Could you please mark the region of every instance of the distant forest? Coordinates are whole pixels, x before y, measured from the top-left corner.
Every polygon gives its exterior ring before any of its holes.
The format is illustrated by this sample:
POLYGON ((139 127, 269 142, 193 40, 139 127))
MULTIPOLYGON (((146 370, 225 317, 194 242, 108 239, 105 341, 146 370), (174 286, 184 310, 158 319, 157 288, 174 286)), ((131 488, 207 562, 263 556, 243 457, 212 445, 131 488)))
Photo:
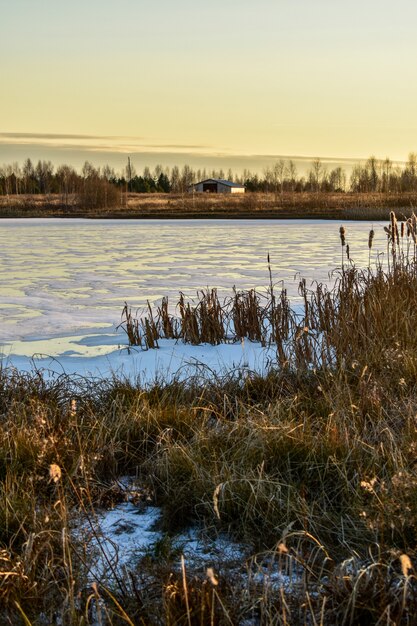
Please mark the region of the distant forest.
POLYGON ((88 197, 88 189, 93 189, 96 196, 98 188, 108 201, 116 192, 149 193, 185 193, 191 184, 209 178, 225 179, 245 185, 247 191, 281 194, 285 192, 298 192, 343 193, 347 192, 364 193, 376 192, 387 193, 413 192, 417 190, 417 154, 411 152, 404 167, 395 166, 389 158, 379 160, 372 156, 365 161, 354 166, 349 177, 341 166, 328 170, 320 159, 313 160, 310 168, 305 176, 299 176, 295 163, 291 160, 280 160, 264 170, 262 175, 252 173, 248 170, 244 170, 242 175, 236 174, 232 171, 195 169, 186 164, 181 168, 175 166, 171 168, 158 165, 152 170, 148 167, 144 167, 143 173, 139 175, 129 160, 123 172, 117 172, 108 165, 97 168, 87 161, 79 172, 69 164, 56 167, 49 161, 39 160, 35 165, 28 157, 22 166, 18 163, 7 164, 0 167, 0 195, 39 194, 60 194, 63 198, 82 193, 88 197))

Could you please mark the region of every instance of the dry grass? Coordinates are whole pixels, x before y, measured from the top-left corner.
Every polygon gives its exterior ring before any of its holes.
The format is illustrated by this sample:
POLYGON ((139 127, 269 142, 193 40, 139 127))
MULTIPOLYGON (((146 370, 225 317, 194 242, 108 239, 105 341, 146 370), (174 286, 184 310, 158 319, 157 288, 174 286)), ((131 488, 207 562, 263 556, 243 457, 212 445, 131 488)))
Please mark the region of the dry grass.
POLYGON ((61 217, 124 218, 220 218, 231 219, 240 218, 263 219, 267 218, 288 219, 329 219, 380 220, 387 219, 391 210, 395 209, 399 215, 408 217, 417 205, 417 194, 408 192, 398 193, 294 193, 286 192, 278 197, 273 193, 256 193, 248 192, 244 195, 220 194, 164 194, 127 194, 118 192, 111 202, 104 196, 100 196, 101 209, 97 204, 97 200, 86 202, 75 195, 63 196, 57 194, 0 196, 0 217, 61 217))
MULTIPOLYGON (((417 283, 414 259, 415 219, 402 227, 392 219, 387 242, 391 257, 389 269, 357 271, 347 259, 333 289, 318 286, 310 293, 302 283, 306 307, 301 329, 282 344, 281 366, 264 377, 251 373, 160 384, 146 390, 125 380, 97 381, 60 378, 48 381, 39 376, 0 371, 0 596, 2 624, 90 624, 99 616, 108 624, 308 624, 416 624, 417 450, 417 334, 415 322, 417 283), (252 548, 253 558, 241 565, 247 576, 231 571, 195 572, 186 564, 176 570, 169 559, 149 562, 108 590, 100 585, 87 584, 80 546, 68 531, 81 511, 93 519, 93 508, 120 498, 111 481, 124 473, 140 476, 145 490, 162 509, 164 530, 170 533, 191 523, 200 523, 208 533, 227 532, 252 548), (298 584, 288 587, 255 575, 268 564, 285 574, 296 571, 298 584)), ((287 324, 284 296, 274 294, 275 335, 287 324)), ((208 292, 205 304, 219 324, 217 294, 208 292)), ((165 311, 165 335, 177 332, 165 311)), ((150 332, 156 319, 148 312, 150 332)), ((253 300, 245 308, 258 310, 253 300)))

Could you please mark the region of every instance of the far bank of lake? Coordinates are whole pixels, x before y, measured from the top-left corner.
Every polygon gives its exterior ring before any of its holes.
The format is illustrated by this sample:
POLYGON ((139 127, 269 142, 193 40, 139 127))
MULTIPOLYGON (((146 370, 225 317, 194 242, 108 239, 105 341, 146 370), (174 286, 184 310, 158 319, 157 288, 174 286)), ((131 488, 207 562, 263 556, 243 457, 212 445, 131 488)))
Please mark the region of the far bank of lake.
POLYGON ((405 215, 409 217, 417 204, 417 196, 416 192, 386 193, 319 192, 274 193, 248 192, 244 194, 190 193, 127 193, 123 191, 117 194, 116 203, 86 207, 81 196, 74 194, 37 194, 0 195, 0 218, 38 218, 55 217, 101 219, 240 219, 271 219, 275 220, 290 219, 362 220, 387 220, 391 210, 395 210, 399 218, 405 215))

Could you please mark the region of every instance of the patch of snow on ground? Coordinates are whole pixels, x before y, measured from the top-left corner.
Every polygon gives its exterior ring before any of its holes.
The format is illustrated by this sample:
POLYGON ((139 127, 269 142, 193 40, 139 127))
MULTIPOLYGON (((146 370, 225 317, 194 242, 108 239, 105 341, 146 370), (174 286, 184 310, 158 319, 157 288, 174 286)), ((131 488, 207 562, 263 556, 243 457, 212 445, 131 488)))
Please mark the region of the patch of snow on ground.
POLYGON ((112 509, 99 512, 95 517, 91 517, 89 523, 84 525, 83 529, 78 531, 80 539, 85 542, 88 557, 89 577, 102 583, 110 583, 118 577, 123 576, 127 569, 133 568, 135 563, 149 551, 152 545, 156 543, 161 537, 161 533, 154 529, 160 518, 160 508, 149 506, 144 509, 139 508, 131 502, 126 502, 116 506, 112 509))
MULTIPOLYGON (((132 498, 108 510, 98 511, 75 529, 74 536, 78 542, 84 543, 89 579, 111 587, 115 585, 117 580, 128 580, 128 572, 136 572, 143 558, 148 557, 153 561, 164 557, 164 540, 174 569, 180 570, 181 555, 183 555, 187 571, 204 575, 210 566, 217 572, 226 572, 241 580, 244 585, 255 585, 274 590, 282 588, 286 591, 292 591, 300 582, 300 572, 295 569, 289 570, 277 556, 270 553, 249 559, 251 547, 235 542, 224 534, 220 534, 216 537, 209 537, 201 528, 192 527, 174 536, 168 538, 159 528, 161 509, 141 502, 139 504, 132 498)), ((126 489, 127 497, 130 487, 125 479, 118 484, 126 489)))
MULTIPOLYGON (((167 381, 177 378, 184 380, 192 376, 211 377, 217 374, 238 370, 243 372, 249 370, 264 374, 276 360, 274 347, 264 348, 258 343, 248 342, 213 346, 206 344, 196 346, 166 339, 159 341, 160 348, 145 351, 140 348, 128 347, 125 338, 117 334, 113 345, 107 340, 104 353, 91 355, 85 352, 81 355, 70 352, 71 345, 80 346, 78 342, 74 344, 66 340, 66 351, 56 356, 50 356, 36 349, 35 342, 31 342, 31 350, 36 353, 33 357, 11 354, 2 358, 0 362, 3 367, 10 367, 25 372, 41 371, 46 378, 52 378, 61 374, 76 375, 84 377, 108 378, 114 376, 131 379, 145 385, 157 381, 167 381)), ((88 350, 88 345, 94 341, 90 336, 83 345, 84 350, 88 350)))

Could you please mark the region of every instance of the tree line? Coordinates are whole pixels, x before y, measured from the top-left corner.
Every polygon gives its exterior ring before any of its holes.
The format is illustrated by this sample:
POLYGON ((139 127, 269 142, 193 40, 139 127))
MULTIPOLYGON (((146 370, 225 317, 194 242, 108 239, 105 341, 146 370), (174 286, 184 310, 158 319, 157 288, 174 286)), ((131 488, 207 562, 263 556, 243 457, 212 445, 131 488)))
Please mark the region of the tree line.
POLYGON ((349 178, 342 166, 328 170, 320 159, 313 160, 307 174, 300 176, 293 160, 279 160, 259 174, 246 169, 241 174, 235 173, 230 169, 226 172, 221 169, 195 169, 186 164, 181 168, 175 166, 171 168, 157 165, 152 171, 147 165, 139 175, 130 160, 122 172, 117 172, 108 165, 96 168, 87 160, 79 172, 70 165, 60 165, 55 168, 51 161, 39 160, 35 165, 28 157, 22 166, 18 163, 6 164, 0 167, 0 195, 39 194, 60 194, 67 205, 71 196, 81 193, 85 204, 111 206, 120 198, 120 193, 184 193, 196 182, 210 178, 225 179, 245 185, 247 191, 281 194, 285 192, 296 192, 336 193, 353 192, 368 193, 372 192, 391 193, 413 192, 417 190, 417 153, 410 153, 407 162, 401 167, 395 164, 388 158, 380 160, 371 155, 365 162, 354 165, 349 178))

